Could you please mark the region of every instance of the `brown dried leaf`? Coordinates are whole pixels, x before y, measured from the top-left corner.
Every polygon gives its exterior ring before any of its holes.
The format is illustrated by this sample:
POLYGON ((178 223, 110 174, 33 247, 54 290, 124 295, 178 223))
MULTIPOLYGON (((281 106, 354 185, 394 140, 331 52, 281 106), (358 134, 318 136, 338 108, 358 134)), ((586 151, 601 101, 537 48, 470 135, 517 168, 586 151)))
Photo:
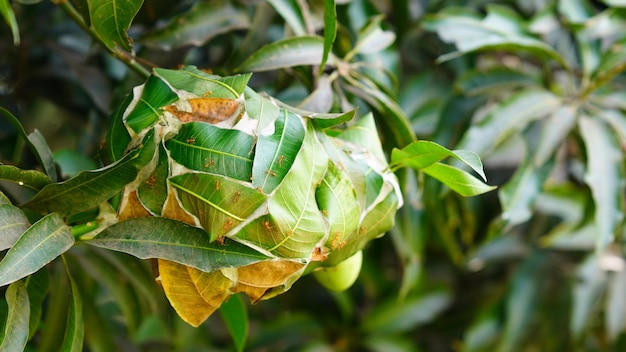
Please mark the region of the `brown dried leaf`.
POLYGON ((299 262, 287 260, 273 260, 269 261, 265 261, 252 264, 239 268, 237 280, 238 284, 234 291, 239 292, 245 292, 250 298, 254 304, 263 298, 270 289, 292 282, 289 279, 296 273, 304 268, 305 264, 299 262))
POLYGON ((166 218, 178 220, 193 226, 196 226, 196 222, 193 216, 192 216, 184 210, 177 199, 175 190, 171 189, 168 192, 168 197, 166 203, 164 207, 162 216, 166 218))
POLYGON ((152 215, 141 203, 138 197, 136 190, 126 193, 121 205, 118 217, 118 221, 121 221, 132 218, 148 217, 152 215))
POLYGON ((160 278, 162 286, 169 301, 172 306, 183 320, 192 326, 197 327, 205 321, 219 306, 207 302, 199 292, 189 273, 188 267, 177 263, 161 259, 158 262, 160 278))
POLYGON ((184 123, 197 121, 200 122, 217 123, 229 119, 239 111, 239 103, 236 99, 218 98, 194 98, 187 100, 192 111, 180 111, 176 105, 170 105, 163 108, 166 111, 171 113, 184 123))

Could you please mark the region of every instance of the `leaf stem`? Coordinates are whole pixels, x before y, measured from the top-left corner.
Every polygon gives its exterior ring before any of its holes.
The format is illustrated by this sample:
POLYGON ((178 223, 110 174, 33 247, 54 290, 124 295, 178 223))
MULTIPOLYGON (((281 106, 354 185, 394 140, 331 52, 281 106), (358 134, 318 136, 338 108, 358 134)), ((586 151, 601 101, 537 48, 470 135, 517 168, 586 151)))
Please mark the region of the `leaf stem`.
POLYGON ((52 2, 60 6, 74 22, 78 24, 83 30, 91 36, 93 40, 101 44, 112 56, 121 61, 128 67, 144 79, 150 76, 150 71, 138 63, 133 55, 118 48, 111 48, 106 45, 99 36, 97 32, 86 23, 82 16, 68 0, 52 0, 52 2))

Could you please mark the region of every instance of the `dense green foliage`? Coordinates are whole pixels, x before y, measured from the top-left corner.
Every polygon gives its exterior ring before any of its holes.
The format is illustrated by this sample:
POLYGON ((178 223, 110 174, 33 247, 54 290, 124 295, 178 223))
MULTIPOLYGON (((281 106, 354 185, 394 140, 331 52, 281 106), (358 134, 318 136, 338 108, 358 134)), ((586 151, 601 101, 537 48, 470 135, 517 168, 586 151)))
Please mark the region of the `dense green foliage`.
MULTIPOLYGON (((479 351, 562 350, 604 351, 626 349, 626 270, 623 245, 626 126, 625 70, 626 66, 626 2, 618 0, 508 1, 298 1, 294 0, 185 2, 129 1, 120 4, 99 0, 41 2, 0 0, 0 218, 1 350, 120 350, 263 350, 479 351), (161 84, 148 78, 155 68, 173 69, 191 64, 225 77, 252 72, 247 89, 266 94, 289 105, 321 114, 357 111, 358 116, 373 116, 384 155, 398 178, 404 202, 388 235, 365 245, 359 281, 345 292, 328 292, 309 275, 302 276, 285 294, 254 305, 236 294, 197 329, 177 318, 152 274, 147 252, 108 250, 89 245, 91 230, 106 228, 102 240, 133 228, 143 229, 142 237, 159 236, 155 229, 197 236, 199 229, 161 218, 133 219, 116 223, 115 213, 103 205, 118 207, 116 195, 140 176, 160 146, 144 142, 126 150, 132 136, 106 132, 119 131, 122 111, 131 103, 133 86, 161 84)), ((146 104, 165 106, 176 99, 158 87, 147 89, 146 104)), ((146 114, 132 119, 140 131, 146 114)), ((178 138, 193 145, 194 135, 178 138)), ((241 248, 242 258, 257 255, 241 248)), ((337 121, 348 126, 363 120, 337 121)))

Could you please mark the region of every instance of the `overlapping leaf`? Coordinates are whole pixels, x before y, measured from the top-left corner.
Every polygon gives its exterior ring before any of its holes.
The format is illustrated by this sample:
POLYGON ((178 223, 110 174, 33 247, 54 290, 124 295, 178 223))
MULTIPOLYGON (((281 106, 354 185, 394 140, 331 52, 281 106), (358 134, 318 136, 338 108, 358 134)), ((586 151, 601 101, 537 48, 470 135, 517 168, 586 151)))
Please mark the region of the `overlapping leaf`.
POLYGON ((11 247, 28 228, 30 224, 26 216, 21 209, 9 204, 0 204, 0 250, 4 250, 11 247))
POLYGON ((43 213, 56 212, 66 215, 70 215, 96 207, 100 204, 113 196, 136 178, 141 168, 153 159, 156 146, 150 134, 145 140, 145 144, 141 148, 133 150, 117 162, 100 169, 81 172, 76 176, 66 181, 47 185, 28 202, 22 206, 43 213))
POLYGON ((271 193, 281 182, 291 168, 301 148, 305 134, 305 128, 300 118, 293 113, 281 108, 279 116, 274 125, 275 129, 273 134, 268 136, 259 136, 255 151, 255 155, 252 170, 252 183, 254 187, 259 187, 265 193, 271 193))
POLYGON ((239 224, 244 221, 265 202, 266 196, 256 189, 235 181, 223 176, 200 173, 194 174, 182 174, 169 179, 170 184, 177 189, 179 197, 183 205, 189 212, 197 217, 202 225, 209 234, 212 241, 224 236, 239 224))
MULTIPOLYGON (((324 39, 317 36, 300 36, 285 39, 274 42, 263 47, 254 53, 243 63, 239 66, 238 71, 266 71, 289 67, 309 65, 316 65, 320 63, 324 52, 324 39)), ((328 60, 331 64, 333 61, 332 56, 328 60)))
POLYGON ((18 281, 11 284, 6 291, 6 301, 8 305, 8 315, 2 331, 0 345, 0 350, 5 351, 22 351, 25 349, 29 334, 29 325, 30 307, 27 289, 22 281, 18 281))
POLYGON ((211 242, 207 233, 203 230, 175 220, 154 217, 156 218, 140 218, 130 219, 115 224, 109 227, 88 243, 95 246, 124 252, 143 259, 158 258, 169 260, 207 272, 226 267, 237 267, 269 258, 267 256, 249 247, 226 238, 223 245, 217 242, 211 242))
POLYGON ((124 120, 125 124, 133 130, 137 134, 145 128, 154 124, 162 114, 161 108, 179 99, 178 97, 164 81, 153 74, 148 79, 144 85, 139 97, 137 94, 137 87, 135 90, 132 102, 131 101, 132 110, 125 116, 124 120))
POLYGON ((91 25, 104 45, 113 50, 119 47, 127 51, 132 51, 132 42, 127 33, 133 19, 141 7, 143 0, 117 0, 113 1, 103 0, 89 0, 88 3, 91 25))
POLYGON ((172 159, 191 169, 224 175, 243 181, 249 181, 252 175, 253 149, 254 140, 252 136, 237 130, 223 129, 206 123, 192 122, 183 125, 175 138, 168 141, 167 145, 172 159))
POLYGON ((212 97, 236 99, 243 93, 252 74, 243 74, 225 77, 216 76, 198 69, 193 66, 187 66, 180 70, 173 70, 158 68, 154 69, 155 75, 165 80, 174 88, 193 93, 198 96, 205 97, 212 97))

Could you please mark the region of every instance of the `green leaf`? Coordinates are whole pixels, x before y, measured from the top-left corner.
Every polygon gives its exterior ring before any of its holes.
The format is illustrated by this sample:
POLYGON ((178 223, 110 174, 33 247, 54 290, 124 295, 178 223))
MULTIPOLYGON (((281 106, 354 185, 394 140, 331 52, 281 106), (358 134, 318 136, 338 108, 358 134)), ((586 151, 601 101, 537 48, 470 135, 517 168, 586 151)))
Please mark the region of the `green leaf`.
POLYGON ((469 150, 481 155, 488 152, 492 148, 497 146, 513 133, 525 128, 529 122, 538 119, 551 113, 560 105, 561 101, 549 91, 531 88, 514 93, 493 107, 491 109, 480 123, 471 126, 457 146, 460 149, 469 150))
POLYGON ((9 204, 0 204, 0 251, 12 247, 19 238, 28 228, 30 224, 26 216, 21 209, 9 204))
POLYGON ((382 15, 372 16, 358 34, 357 41, 353 49, 346 55, 345 60, 350 60, 355 55, 359 53, 362 54, 372 54, 380 52, 390 46, 395 40, 395 34, 391 31, 386 31, 381 28, 381 25, 386 15, 382 15))
POLYGON ((167 142, 166 146, 170 153, 171 158, 190 169, 218 174, 244 181, 250 181, 252 170, 254 140, 252 136, 238 130, 224 129, 202 122, 192 122, 183 124, 177 136, 167 142))
POLYGON ((522 164, 518 166, 517 170, 511 179, 503 186, 498 194, 502 207, 502 212, 501 217, 512 225, 520 224, 530 219, 533 211, 533 206, 537 197, 541 193, 545 181, 553 168, 551 163, 535 166, 532 162, 532 157, 527 156, 522 164))
POLYGON ((607 290, 607 298, 605 312, 606 315, 605 322, 607 328, 609 340, 612 341, 616 341, 620 334, 626 327, 626 270, 619 270, 611 275, 607 290))
POLYGON ((143 129, 153 125, 163 113, 160 108, 178 100, 178 97, 164 81, 153 74, 149 77, 144 85, 135 88, 133 94, 133 99, 129 107, 133 107, 124 120, 125 124, 132 129, 135 133, 139 134, 143 129))
MULTIPOLYGON (((318 65, 321 63, 324 51, 324 39, 318 36, 300 36, 298 37, 292 37, 274 42, 263 47, 254 53, 236 69, 239 71, 265 71, 297 66, 314 65, 318 65)), ((331 55, 328 62, 333 63, 334 60, 331 55)))
POLYGON ((598 119, 582 116, 577 123, 585 145, 587 156, 587 165, 584 179, 591 189, 595 205, 595 218, 597 229, 596 245, 598 249, 604 248, 612 242, 617 226, 623 217, 622 205, 620 196, 623 192, 623 184, 620 166, 624 161, 620 146, 609 127, 598 119))
POLYGON ((220 1, 201 2, 197 2, 187 11, 179 15, 175 16, 168 22, 155 31, 147 34, 140 39, 140 42, 150 47, 158 48, 167 51, 178 48, 190 46, 202 46, 210 40, 222 34, 236 30, 247 29, 250 27, 250 21, 245 7, 234 7, 231 1, 218 0, 220 1))
POLYGON ((228 234, 234 228, 250 216, 265 202, 266 196, 256 189, 223 176, 200 173, 187 173, 170 178, 169 182, 178 192, 178 196, 184 208, 199 219, 200 223, 209 234, 211 242, 228 234))
POLYGON ((69 304, 66 326, 62 346, 62 351, 67 352, 78 352, 83 350, 84 329, 83 314, 83 307, 81 295, 67 265, 66 266, 66 270, 69 282, 71 298, 69 304))
POLYGON ((436 163, 420 170, 447 185, 449 188, 463 196, 467 197, 479 195, 495 189, 497 187, 487 185, 478 179, 466 172, 452 166, 440 163, 436 163))
POLYGON ((208 73, 198 69, 194 66, 186 66, 182 69, 178 70, 173 70, 158 68, 154 69, 155 75, 161 78, 174 88, 193 93, 200 97, 208 97, 236 99, 242 94, 248 83, 252 75, 251 73, 222 77, 208 73))
POLYGON ((131 25, 133 19, 143 4, 143 0, 116 0, 112 1, 106 0, 88 0, 88 4, 91 26, 102 42, 105 45, 111 50, 117 50, 120 46, 123 50, 132 51, 132 42, 127 33, 131 25))
POLYGON ((97 170, 85 171, 66 181, 47 185, 28 202, 22 206, 43 213, 56 212, 65 215, 72 215, 96 207, 101 203, 112 197, 135 179, 139 173, 140 169, 152 160, 156 146, 152 135, 148 135, 141 147, 130 152, 116 163, 97 170))
POLYGON ((310 259, 315 246, 326 234, 326 230, 323 217, 317 206, 315 199, 315 190, 318 184, 322 179, 328 164, 328 157, 324 151, 319 145, 310 120, 307 124, 307 130, 302 147, 290 171, 269 201, 269 216, 263 216, 257 219, 242 229, 236 237, 243 240, 252 242, 284 258, 295 258, 310 259))
POLYGON ((0 343, 0 351, 24 351, 29 334, 29 325, 30 307, 27 289, 22 281, 18 281, 9 285, 5 295, 9 310, 7 318, 2 335, 2 340, 0 343))
POLYGON ((572 308, 569 328, 574 338, 580 337, 584 332, 589 323, 593 321, 592 316, 606 288, 607 282, 607 272, 603 270, 599 265, 599 257, 590 254, 578 268, 576 275, 577 280, 574 283, 572 289, 572 308))
POLYGON ((274 124, 279 115, 280 109, 274 101, 267 97, 260 95, 250 88, 249 87, 244 91, 245 99, 244 101, 246 114, 251 118, 259 121, 259 124, 257 128, 257 135, 263 135, 262 131, 267 127, 274 124))
POLYGON ((158 158, 157 163, 154 170, 146 180, 140 184, 137 190, 137 195, 141 202, 152 214, 161 215, 168 194, 167 185, 167 178, 169 175, 169 159, 166 151, 163 145, 159 143, 158 158))
POLYGON ((547 44, 525 32, 523 19, 517 13, 503 6, 491 5, 487 7, 487 16, 482 20, 465 12, 461 13, 457 8, 445 9, 432 16, 428 17, 424 24, 426 29, 436 31, 444 42, 453 43, 458 51, 441 56, 438 60, 443 61, 449 60, 465 54, 480 50, 503 50, 530 54, 540 59, 553 59, 567 69, 568 64, 564 58, 547 44))
POLYGON ((24 281, 27 289, 30 305, 29 330, 29 341, 37 332, 41 322, 43 307, 43 303, 48 293, 50 281, 48 271, 45 267, 27 277, 26 277, 24 281))
POLYGON ((227 300, 220 306, 219 311, 233 340, 235 347, 238 352, 244 351, 248 334, 249 325, 247 311, 245 304, 239 295, 234 295, 227 300))
POLYGON ((498 94, 504 91, 511 91, 518 88, 540 85, 537 79, 525 73, 512 69, 500 67, 496 67, 485 70, 472 70, 468 71, 459 77, 455 83, 455 88, 469 96, 488 94, 498 94))
POLYGON ((574 106, 570 105, 563 105, 554 110, 553 113, 545 120, 541 132, 541 136, 533 158, 534 165, 539 167, 546 163, 553 155, 559 146, 563 145, 565 139, 571 131, 575 124, 578 113, 578 109, 574 106))
POLYGON ((8 0, 0 0, 0 13, 10 27, 13 37, 13 44, 17 47, 20 43, 20 35, 18 26, 16 18, 12 8, 8 0))
POLYGON ((37 271, 45 265, 72 247, 74 243, 74 239, 69 228, 58 214, 49 214, 31 226, 8 251, 0 263, 0 286, 3 286, 27 276, 37 271))
POLYGON ((462 161, 469 166, 485 180, 486 178, 480 158, 474 153, 469 151, 451 151, 444 147, 436 143, 428 141, 417 141, 402 149, 395 148, 392 150, 391 163, 391 168, 404 167, 410 167, 416 170, 419 170, 427 167, 448 157, 452 157, 462 161))
POLYGON ((336 38, 337 32, 337 19, 336 4, 335 0, 324 0, 324 48, 322 58, 319 69, 318 76, 321 76, 325 65, 332 50, 333 45, 336 38))
POLYGON ((299 107, 294 107, 284 103, 277 101, 277 104, 281 107, 291 112, 307 118, 315 120, 316 127, 324 129, 335 126, 342 123, 345 123, 353 119, 356 114, 356 109, 347 112, 341 113, 329 113, 309 111, 299 107))
POLYGON ((0 108, 0 113, 4 115, 5 117, 18 132, 20 136, 24 139, 31 150, 44 170, 47 176, 53 181, 57 181, 57 174, 52 153, 49 148, 42 135, 37 131, 35 131, 29 135, 27 134, 19 120, 9 111, 1 107, 0 108))
POLYGON ((301 7, 299 2, 295 0, 268 0, 268 2, 279 14, 285 21, 289 26, 293 32, 297 36, 303 36, 308 33, 305 15, 301 7))
POLYGON ((126 150, 131 141, 131 137, 124 123, 123 116, 128 106, 133 100, 133 94, 128 94, 120 104, 117 110, 113 113, 109 119, 109 123, 108 130, 103 147, 100 154, 105 164, 111 164, 117 161, 123 157, 126 150))
POLYGON ((209 237, 205 231, 178 221, 165 218, 152 217, 154 218, 134 218, 123 221, 108 227, 87 243, 99 247, 124 252, 142 259, 155 258, 165 259, 196 268, 202 271, 208 272, 227 267, 238 267, 270 258, 265 255, 226 237, 223 245, 217 242, 210 242, 209 237))
POLYGON ((380 161, 386 161, 386 157, 382 147, 377 127, 372 113, 370 112, 360 118, 336 136, 337 138, 351 142, 363 148, 369 152, 380 161))
POLYGON ((387 304, 381 305, 372 311, 363 325, 364 330, 371 334, 382 335, 395 334, 405 332, 415 328, 417 326, 431 322, 434 319, 451 303, 451 295, 446 291, 440 291, 420 295, 408 298, 405 302, 389 301, 387 304))
POLYGON ((282 181, 292 166, 301 148, 305 134, 305 128, 300 117, 292 112, 282 108, 274 125, 275 129, 273 134, 266 136, 261 134, 256 145, 254 161, 252 168, 252 184, 255 188, 260 187, 263 192, 267 194, 271 193, 282 181))

